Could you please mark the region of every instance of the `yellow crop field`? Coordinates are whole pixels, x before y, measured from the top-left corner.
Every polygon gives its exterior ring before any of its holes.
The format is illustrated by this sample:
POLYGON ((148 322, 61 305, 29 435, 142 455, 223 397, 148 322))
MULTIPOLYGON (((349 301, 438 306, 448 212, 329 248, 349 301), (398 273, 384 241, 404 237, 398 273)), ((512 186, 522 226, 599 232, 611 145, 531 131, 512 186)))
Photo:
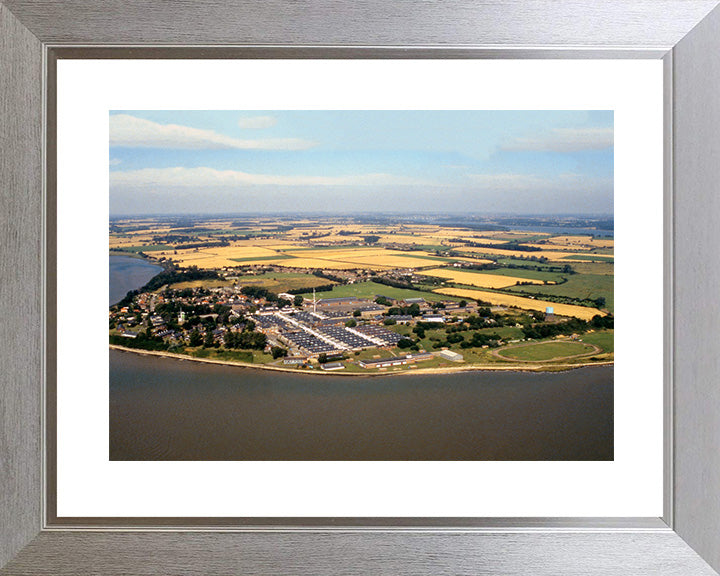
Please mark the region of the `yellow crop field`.
POLYGON ((424 233, 429 233, 431 234, 437 232, 443 228, 435 225, 419 224, 405 224, 401 227, 404 229, 411 230, 415 232, 424 233))
MULTIPOLYGON (((512 240, 516 240, 520 241, 524 238, 530 236, 536 237, 539 236, 551 236, 547 233, 526 231, 509 230, 509 231, 494 230, 490 231, 481 231, 471 234, 473 237, 482 239, 495 238, 505 241, 512 240)), ((464 231, 464 235, 468 236, 468 231, 464 231)))
MULTIPOLYGON (((295 268, 313 268, 342 270, 357 269, 385 270, 391 268, 388 266, 360 264, 351 262, 337 261, 315 258, 307 258, 295 257, 297 258, 284 259, 253 261, 252 264, 257 265, 272 265, 295 268)), ((237 265, 240 263, 234 262, 233 265, 237 265)))
POLYGON ((217 247, 202 249, 184 249, 160 251, 154 253, 153 255, 158 257, 163 256, 169 258, 183 266, 194 265, 201 267, 222 266, 238 266, 239 262, 234 262, 231 258, 261 258, 265 257, 270 258, 279 256, 278 252, 267 248, 254 246, 229 246, 227 247, 217 247), (214 264, 208 264, 211 260, 214 264))
POLYGON ((548 239, 548 243, 556 244, 566 246, 571 246, 575 247, 584 246, 595 248, 610 248, 614 247, 614 239, 602 238, 594 238, 590 236, 557 236, 548 239))
POLYGON ((515 307, 527 310, 545 311, 546 307, 552 307, 557 315, 576 317, 585 320, 589 320, 596 315, 606 315, 602 311, 593 308, 563 304, 547 301, 478 290, 451 288, 443 288, 434 290, 434 292, 463 298, 478 299, 495 305, 515 307))
POLYGON ((190 255, 180 258, 172 255, 173 261, 185 267, 190 266, 195 266, 206 269, 227 267, 239 265, 238 263, 232 261, 225 257, 218 256, 213 254, 196 253, 195 255, 190 255))
POLYGON ((287 251, 298 250, 303 247, 297 244, 285 243, 278 243, 277 240, 266 240, 267 244, 260 244, 260 242, 256 242, 256 245, 261 245, 269 249, 277 251, 287 251))
POLYGON ((321 248, 313 250, 285 251, 285 254, 301 258, 316 258, 332 260, 342 260, 346 258, 366 256, 374 256, 383 255, 402 254, 402 252, 396 251, 386 250, 382 248, 372 247, 358 247, 354 248, 350 247, 345 249, 325 249, 321 248))
POLYGON ((423 235, 397 234, 388 234, 386 235, 381 235, 379 242, 386 244, 426 245, 438 245, 442 243, 443 239, 438 237, 423 235))
POLYGON ((109 248, 115 248, 127 246, 132 246, 141 245, 145 243, 151 242, 151 237, 143 235, 142 236, 122 237, 110 237, 109 244, 109 248))
MULTIPOLYGON (((414 269, 437 266, 437 261, 422 256, 429 256, 427 252, 391 250, 375 247, 359 247, 343 249, 301 249, 295 244, 278 243, 276 239, 274 244, 267 244, 263 246, 252 245, 252 241, 244 241, 234 242, 231 246, 194 249, 172 249, 152 252, 155 258, 168 257, 182 266, 197 266, 201 268, 234 267, 246 264, 257 265, 273 265, 298 268, 319 268, 343 270, 361 268, 376 270, 385 270, 395 268, 410 268, 414 269)), ((488 260, 467 258, 457 258, 456 260, 478 263, 489 262, 488 260)))
POLYGON ((436 266, 438 261, 427 259, 417 258, 398 255, 369 255, 363 256, 347 258, 343 261, 355 263, 361 267, 368 265, 374 265, 392 268, 410 268, 415 269, 430 266, 436 266))
POLYGON ((487 238, 476 236, 469 237, 467 236, 462 236, 461 239, 468 242, 472 242, 488 244, 502 244, 508 241, 504 239, 491 238, 487 238))
POLYGON ((253 238, 253 239, 233 241, 232 246, 257 246, 275 250, 296 249, 302 248, 302 246, 295 243, 288 242, 281 238, 253 238))
POLYGON ((522 283, 543 284, 542 280, 532 280, 524 278, 489 274, 481 274, 450 269, 442 268, 428 270, 424 270, 421 274, 437 277, 449 279, 456 283, 486 288, 502 288, 515 285, 519 282, 522 283))
POLYGON ((271 249, 263 246, 239 246, 236 245, 232 246, 212 248, 207 250, 220 256, 224 256, 230 258, 242 258, 271 257, 277 255, 277 251, 271 249))

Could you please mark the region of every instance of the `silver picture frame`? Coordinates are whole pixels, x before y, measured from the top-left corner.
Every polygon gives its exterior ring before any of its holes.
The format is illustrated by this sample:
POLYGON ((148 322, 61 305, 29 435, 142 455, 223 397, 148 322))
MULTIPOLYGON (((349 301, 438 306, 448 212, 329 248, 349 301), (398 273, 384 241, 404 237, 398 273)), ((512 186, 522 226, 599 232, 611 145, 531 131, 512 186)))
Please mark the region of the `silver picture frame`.
POLYGON ((713 575, 720 567, 720 364, 717 246, 720 229, 715 223, 720 212, 720 9, 718 0, 616 0, 611 2, 494 0, 356 2, 214 0, 169 2, 133 0, 0 0, 0 429, 0 574, 339 574, 496 574, 713 575), (103 519, 57 518, 54 500, 54 283, 54 69, 59 58, 660 58, 665 72, 665 351, 665 498, 662 518, 395 518, 258 518, 103 519))

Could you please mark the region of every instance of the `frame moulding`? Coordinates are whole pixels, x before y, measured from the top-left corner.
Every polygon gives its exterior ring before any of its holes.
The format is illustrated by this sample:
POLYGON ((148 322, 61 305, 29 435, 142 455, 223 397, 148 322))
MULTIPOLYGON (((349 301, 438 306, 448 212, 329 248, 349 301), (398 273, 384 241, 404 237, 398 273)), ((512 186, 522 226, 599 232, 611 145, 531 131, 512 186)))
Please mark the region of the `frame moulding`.
MULTIPOLYGON (((517 0, 456 0, 449 4, 403 0, 393 5, 309 2, 304 7, 273 1, 262 5, 243 0, 178 1, 174 3, 107 0, 47 0, 0 0, 0 316, 1 365, 0 378, 0 563, 0 574, 176 573, 181 574, 262 573, 319 574, 383 572, 424 574, 453 573, 521 574, 531 565, 535 574, 711 575, 720 567, 720 392, 714 384, 720 374, 720 341, 712 335, 720 317, 716 288, 720 283, 720 267, 712 267, 720 235, 713 217, 720 209, 715 183, 720 180, 720 100, 720 11, 717 0, 618 0, 600 5, 589 0, 521 2, 517 0), (45 224, 45 184, 52 188, 52 171, 43 170, 43 156, 54 159, 52 137, 44 141, 46 86, 54 58, 157 57, 221 57, 236 50, 279 57, 606 58, 664 58, 666 77, 666 265, 666 301, 671 305, 666 326, 666 382, 666 404, 673 407, 666 421, 666 495, 664 519, 467 519, 371 521, 367 519, 316 519, 301 526, 273 522, 237 529, 221 522, 208 531, 192 522, 186 528, 120 524, 112 528, 74 527, 42 512, 45 498, 41 478, 44 431, 41 425, 45 330, 43 265, 43 234, 54 235, 50 220, 45 224)), ((54 424, 50 404, 46 426, 54 424)))

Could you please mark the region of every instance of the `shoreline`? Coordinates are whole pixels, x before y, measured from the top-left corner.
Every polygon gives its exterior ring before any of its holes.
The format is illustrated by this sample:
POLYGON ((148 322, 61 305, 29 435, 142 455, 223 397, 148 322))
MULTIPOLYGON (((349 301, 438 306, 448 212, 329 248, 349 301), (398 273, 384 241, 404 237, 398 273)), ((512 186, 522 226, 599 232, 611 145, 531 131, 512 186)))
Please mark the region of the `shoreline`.
POLYGON ((614 365, 614 361, 572 364, 556 364, 545 367, 539 366, 535 367, 524 364, 514 365, 472 364, 434 368, 422 368, 390 372, 373 372, 361 373, 353 372, 313 370, 302 370, 271 365, 192 357, 188 355, 159 351, 144 350, 109 344, 111 350, 135 353, 141 355, 161 357, 211 364, 291 373, 296 374, 353 377, 370 377, 396 375, 416 375, 445 374, 480 371, 486 372, 495 371, 532 372, 562 372, 586 367, 614 365))

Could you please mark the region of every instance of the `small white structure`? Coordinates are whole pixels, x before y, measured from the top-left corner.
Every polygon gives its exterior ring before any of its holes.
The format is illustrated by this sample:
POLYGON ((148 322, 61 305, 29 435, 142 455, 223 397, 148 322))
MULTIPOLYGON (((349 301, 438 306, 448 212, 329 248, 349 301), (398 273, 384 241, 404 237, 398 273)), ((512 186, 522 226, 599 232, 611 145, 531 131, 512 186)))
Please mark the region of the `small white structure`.
POLYGON ((461 354, 454 352, 450 350, 442 350, 436 354, 441 357, 454 362, 458 362, 463 361, 463 357, 461 354))
POLYGON ((338 362, 333 362, 331 363, 325 363, 320 365, 321 369, 324 370, 328 371, 339 370, 345 369, 345 367, 342 363, 338 362))

